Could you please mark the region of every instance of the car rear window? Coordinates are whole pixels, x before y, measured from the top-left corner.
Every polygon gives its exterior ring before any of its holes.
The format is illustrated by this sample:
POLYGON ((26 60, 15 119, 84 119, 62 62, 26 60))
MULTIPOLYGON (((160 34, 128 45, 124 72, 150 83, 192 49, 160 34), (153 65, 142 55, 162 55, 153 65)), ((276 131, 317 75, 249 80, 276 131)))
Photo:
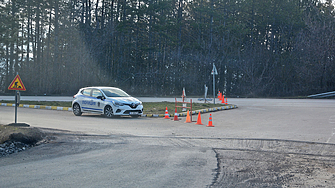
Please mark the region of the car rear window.
POLYGON ((129 97, 129 95, 123 91, 119 89, 102 89, 102 90, 105 94, 107 97, 129 97))
POLYGON ((93 89, 84 89, 82 92, 82 94, 86 96, 90 96, 91 90, 93 89))

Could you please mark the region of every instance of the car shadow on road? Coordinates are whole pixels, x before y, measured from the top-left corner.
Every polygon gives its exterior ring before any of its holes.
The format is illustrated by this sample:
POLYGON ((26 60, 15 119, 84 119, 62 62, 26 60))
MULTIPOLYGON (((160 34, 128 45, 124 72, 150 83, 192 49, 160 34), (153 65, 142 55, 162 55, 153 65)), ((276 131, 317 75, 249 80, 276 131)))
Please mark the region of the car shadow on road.
POLYGON ((126 116, 128 115, 123 116, 119 116, 105 117, 104 115, 100 114, 84 114, 79 117, 88 118, 97 118, 112 119, 126 119, 124 120, 129 119, 143 119, 146 117, 130 116, 126 116))

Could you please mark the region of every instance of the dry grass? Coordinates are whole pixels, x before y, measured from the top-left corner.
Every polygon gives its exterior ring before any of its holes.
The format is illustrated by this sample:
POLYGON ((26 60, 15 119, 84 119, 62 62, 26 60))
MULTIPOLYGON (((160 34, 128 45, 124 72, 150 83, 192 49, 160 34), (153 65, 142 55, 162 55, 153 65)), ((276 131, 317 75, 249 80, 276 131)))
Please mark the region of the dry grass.
MULTIPOLYGON (((164 114, 165 112, 166 107, 168 108, 169 114, 171 114, 175 112, 175 103, 173 102, 145 102, 147 103, 143 103, 144 109, 144 114, 164 114)), ((211 103, 193 103, 192 105, 192 111, 204 109, 216 107, 225 106, 222 104, 215 104, 215 105, 211 103)), ((177 110, 178 113, 180 113, 182 109, 181 107, 178 107, 177 110)), ((178 106, 182 106, 181 102, 176 105, 178 106)), ((190 107, 190 104, 187 104, 187 107, 190 107)), ((186 109, 191 111, 191 109, 189 108, 188 108, 186 109)))

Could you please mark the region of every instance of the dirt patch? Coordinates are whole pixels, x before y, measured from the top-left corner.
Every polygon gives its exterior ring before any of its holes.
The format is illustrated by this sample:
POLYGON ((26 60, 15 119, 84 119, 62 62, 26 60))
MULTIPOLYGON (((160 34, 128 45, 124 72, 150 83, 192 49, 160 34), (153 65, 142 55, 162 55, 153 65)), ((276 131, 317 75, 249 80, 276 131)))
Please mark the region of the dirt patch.
POLYGON ((210 188, 223 187, 274 187, 334 187, 335 181, 335 170, 334 166, 335 162, 335 145, 331 144, 310 142, 306 142, 283 140, 239 139, 227 140, 223 143, 225 147, 212 149, 216 153, 217 161, 216 175, 210 188))
POLYGON ((2 144, 6 142, 19 142, 30 145, 33 145, 40 141, 45 137, 45 133, 43 133, 40 129, 36 128, 33 128, 25 126, 2 125, 0 125, 0 126, 0 144, 2 144))

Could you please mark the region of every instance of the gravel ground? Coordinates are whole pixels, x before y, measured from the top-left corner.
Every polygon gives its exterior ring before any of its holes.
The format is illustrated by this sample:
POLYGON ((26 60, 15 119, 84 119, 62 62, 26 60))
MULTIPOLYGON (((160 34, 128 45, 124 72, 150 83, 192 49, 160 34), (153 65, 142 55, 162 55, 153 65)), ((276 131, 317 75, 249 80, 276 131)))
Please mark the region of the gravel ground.
POLYGON ((0 125, 0 157, 8 156, 8 155, 19 152, 24 151, 34 146, 46 136, 44 132, 37 128, 31 128, 30 125, 23 123, 16 123, 18 124, 0 125))
POLYGON ((0 157, 7 156, 11 154, 16 153, 27 150, 27 149, 32 147, 32 145, 25 144, 20 142, 12 141, 8 141, 0 145, 0 157))

